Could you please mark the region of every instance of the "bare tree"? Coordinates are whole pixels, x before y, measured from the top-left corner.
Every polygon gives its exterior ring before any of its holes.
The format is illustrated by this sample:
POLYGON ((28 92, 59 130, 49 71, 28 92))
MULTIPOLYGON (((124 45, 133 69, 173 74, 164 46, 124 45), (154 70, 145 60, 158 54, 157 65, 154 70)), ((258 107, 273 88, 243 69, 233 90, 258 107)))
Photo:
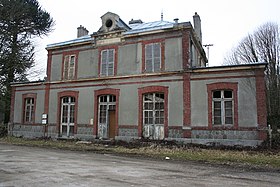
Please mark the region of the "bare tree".
POLYGON ((267 63, 267 68, 265 73, 267 94, 268 120, 270 124, 276 128, 277 126, 280 127, 280 90, 279 79, 280 71, 279 73, 280 49, 280 45, 279 26, 275 23, 268 22, 261 26, 252 34, 248 34, 231 52, 224 60, 224 64, 245 64, 263 62, 267 63))

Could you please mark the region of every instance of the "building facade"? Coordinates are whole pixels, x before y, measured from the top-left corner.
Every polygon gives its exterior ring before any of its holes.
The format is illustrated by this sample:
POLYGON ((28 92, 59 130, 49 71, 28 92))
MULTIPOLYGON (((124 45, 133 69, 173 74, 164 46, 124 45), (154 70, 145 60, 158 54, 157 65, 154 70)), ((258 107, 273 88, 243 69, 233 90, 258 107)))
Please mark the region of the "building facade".
POLYGON ((11 119, 9 133, 15 136, 34 137, 73 138, 90 140, 96 138, 129 140, 134 139, 178 140, 187 143, 219 144, 232 145, 259 145, 266 137, 266 111, 264 74, 265 64, 258 64, 231 66, 207 67, 207 59, 202 46, 201 21, 197 13, 193 16, 194 28, 190 22, 179 23, 177 18, 173 22, 159 21, 144 23, 140 20, 131 20, 128 25, 116 14, 109 12, 101 17, 101 26, 99 30, 91 35, 82 25, 78 29, 78 37, 72 40, 48 45, 47 77, 45 81, 12 84, 11 119))

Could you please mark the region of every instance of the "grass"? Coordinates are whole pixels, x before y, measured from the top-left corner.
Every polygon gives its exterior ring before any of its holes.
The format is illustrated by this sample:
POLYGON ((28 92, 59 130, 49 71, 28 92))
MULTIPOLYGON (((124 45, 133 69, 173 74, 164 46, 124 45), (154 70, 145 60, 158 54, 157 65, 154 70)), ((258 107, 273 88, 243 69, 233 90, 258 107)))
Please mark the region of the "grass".
POLYGON ((12 137, 11 136, 0 138, 0 143, 3 143, 17 145, 23 145, 50 148, 73 150, 78 151, 90 151, 98 153, 107 153, 127 155, 141 156, 159 159, 164 159, 168 156, 171 160, 188 161, 196 161, 212 163, 219 164, 225 164, 235 166, 248 166, 258 168, 265 168, 280 169, 280 152, 276 152, 251 150, 229 150, 215 149, 203 148, 192 146, 185 147, 183 146, 164 146, 156 144, 151 144, 148 146, 136 146, 130 147, 125 145, 117 144, 112 145, 108 144, 94 143, 80 143, 76 141, 51 140, 33 139, 28 139, 12 137))

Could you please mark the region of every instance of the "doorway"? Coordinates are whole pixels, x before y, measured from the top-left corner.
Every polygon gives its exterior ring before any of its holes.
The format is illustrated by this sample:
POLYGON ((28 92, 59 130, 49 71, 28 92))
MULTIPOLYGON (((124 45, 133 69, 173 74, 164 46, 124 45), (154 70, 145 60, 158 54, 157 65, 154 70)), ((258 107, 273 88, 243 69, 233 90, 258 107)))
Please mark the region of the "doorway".
POLYGON ((70 138, 68 137, 73 137, 74 135, 75 113, 75 98, 73 97, 63 97, 61 100, 61 119, 60 132, 60 136, 70 138))
POLYGON ((115 138, 116 124, 116 114, 115 110, 116 106, 116 96, 112 95, 103 95, 99 96, 99 101, 98 120, 98 137, 107 139, 108 138, 115 138))

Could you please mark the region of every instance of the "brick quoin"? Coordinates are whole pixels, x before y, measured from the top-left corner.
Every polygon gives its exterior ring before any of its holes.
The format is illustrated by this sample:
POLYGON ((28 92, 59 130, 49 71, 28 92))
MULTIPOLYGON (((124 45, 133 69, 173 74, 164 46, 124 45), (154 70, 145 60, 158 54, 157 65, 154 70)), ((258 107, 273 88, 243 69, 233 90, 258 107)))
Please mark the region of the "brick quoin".
POLYGON ((47 81, 50 81, 51 73, 52 59, 52 50, 50 50, 48 51, 47 62, 47 81))
POLYGON ((257 114, 258 128, 260 129, 259 134, 259 140, 265 140, 267 137, 267 133, 265 129, 267 126, 267 116, 266 97, 266 91, 265 86, 264 73, 263 69, 257 69, 256 72, 256 94, 257 110, 257 114))
POLYGON ((167 138, 168 136, 168 87, 160 86, 147 86, 149 87, 138 88, 138 101, 139 105, 138 112, 138 136, 141 137, 142 137, 143 121, 143 95, 149 93, 164 93, 164 138, 167 138))
POLYGON ((189 47, 190 43, 189 38, 190 40, 189 32, 185 30, 183 30, 182 33, 182 54, 183 68, 185 72, 183 76, 183 102, 184 100, 183 109, 183 126, 186 127, 190 127, 187 129, 183 129, 183 137, 186 138, 191 138, 191 127, 190 129, 191 123, 191 95, 190 78, 190 74, 191 73, 187 72, 189 68, 189 58, 190 60, 189 53, 189 47))

